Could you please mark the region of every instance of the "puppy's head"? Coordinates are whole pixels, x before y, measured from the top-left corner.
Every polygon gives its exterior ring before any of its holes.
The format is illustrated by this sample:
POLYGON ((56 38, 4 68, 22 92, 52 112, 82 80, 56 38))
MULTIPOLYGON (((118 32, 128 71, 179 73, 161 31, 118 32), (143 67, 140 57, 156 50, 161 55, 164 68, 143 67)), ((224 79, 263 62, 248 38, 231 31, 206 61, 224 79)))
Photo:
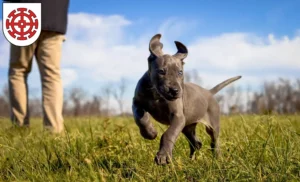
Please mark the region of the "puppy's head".
POLYGON ((148 73, 150 77, 152 83, 161 96, 168 100, 174 100, 178 98, 182 97, 184 80, 184 75, 183 71, 184 59, 188 56, 188 51, 186 47, 181 42, 175 41, 176 46, 178 51, 174 55, 164 54, 162 50, 163 44, 160 42, 161 34, 155 34, 150 41, 149 47, 150 55, 148 59, 148 73))

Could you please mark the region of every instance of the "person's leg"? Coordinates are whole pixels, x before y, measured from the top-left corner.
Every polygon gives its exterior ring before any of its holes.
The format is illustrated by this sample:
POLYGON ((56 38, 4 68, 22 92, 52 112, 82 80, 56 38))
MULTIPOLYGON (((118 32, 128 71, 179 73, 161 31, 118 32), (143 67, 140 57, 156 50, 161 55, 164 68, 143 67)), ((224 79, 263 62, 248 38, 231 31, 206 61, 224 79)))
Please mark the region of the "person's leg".
POLYGON ((37 49, 36 55, 39 68, 41 76, 42 86, 42 100, 44 116, 44 125, 45 129, 50 129, 53 133, 58 133, 62 132, 64 128, 62 112, 63 108, 63 90, 61 78, 60 68, 60 64, 62 44, 64 40, 64 35, 59 34, 52 32, 42 32, 39 43, 37 49))
POLYGON ((9 66, 8 77, 10 101, 11 120, 13 124, 20 126, 29 125, 29 120, 28 97, 28 92, 27 77, 31 70, 32 65, 32 61, 36 46, 36 42, 31 45, 22 47, 13 45, 11 43, 10 50, 10 55, 9 66))

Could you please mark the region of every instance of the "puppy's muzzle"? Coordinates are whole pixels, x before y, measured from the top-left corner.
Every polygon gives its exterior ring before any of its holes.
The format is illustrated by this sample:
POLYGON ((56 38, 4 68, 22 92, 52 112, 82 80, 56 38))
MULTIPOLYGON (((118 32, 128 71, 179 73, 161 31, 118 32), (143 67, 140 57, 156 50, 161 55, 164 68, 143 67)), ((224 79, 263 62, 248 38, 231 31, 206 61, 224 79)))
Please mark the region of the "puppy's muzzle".
POLYGON ((177 97, 179 93, 179 89, 175 88, 169 87, 169 92, 168 92, 171 96, 176 98, 177 97))

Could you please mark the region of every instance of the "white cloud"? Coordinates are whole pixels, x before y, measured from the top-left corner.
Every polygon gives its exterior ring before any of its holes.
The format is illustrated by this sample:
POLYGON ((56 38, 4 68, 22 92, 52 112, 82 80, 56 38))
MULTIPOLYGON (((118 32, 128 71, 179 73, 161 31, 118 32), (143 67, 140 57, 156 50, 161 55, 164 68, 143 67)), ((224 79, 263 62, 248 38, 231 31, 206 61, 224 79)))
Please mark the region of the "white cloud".
POLYGON ((247 33, 227 33, 215 37, 201 38, 189 45, 190 54, 188 58, 189 66, 198 68, 205 67, 211 67, 228 70, 234 70, 264 68, 269 68, 273 67, 280 68, 284 67, 289 68, 300 68, 300 46, 300 36, 298 35, 292 38, 285 36, 281 38, 275 38, 273 34, 269 34, 268 37, 261 37, 247 33))
POLYGON ((106 17, 84 14, 75 14, 70 16, 67 38, 67 40, 64 45, 63 54, 62 65, 66 67, 71 66, 81 70, 85 73, 86 72, 90 75, 90 79, 97 80, 102 79, 114 81, 119 80, 119 78, 123 76, 130 77, 135 77, 141 74, 146 68, 145 64, 146 62, 145 56, 147 53, 147 44, 125 44, 125 37, 123 28, 129 25, 129 21, 120 16, 110 16, 106 17))

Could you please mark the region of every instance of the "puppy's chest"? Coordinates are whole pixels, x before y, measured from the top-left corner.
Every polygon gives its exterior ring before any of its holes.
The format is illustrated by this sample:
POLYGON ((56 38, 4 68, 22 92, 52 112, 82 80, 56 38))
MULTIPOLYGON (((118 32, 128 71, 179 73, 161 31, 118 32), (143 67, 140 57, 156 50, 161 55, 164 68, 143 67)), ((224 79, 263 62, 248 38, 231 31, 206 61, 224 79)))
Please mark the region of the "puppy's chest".
POLYGON ((148 103, 146 107, 147 112, 151 115, 154 119, 163 124, 169 124, 170 122, 169 118, 170 114, 170 111, 168 106, 166 102, 158 100, 154 100, 149 102, 148 103))

